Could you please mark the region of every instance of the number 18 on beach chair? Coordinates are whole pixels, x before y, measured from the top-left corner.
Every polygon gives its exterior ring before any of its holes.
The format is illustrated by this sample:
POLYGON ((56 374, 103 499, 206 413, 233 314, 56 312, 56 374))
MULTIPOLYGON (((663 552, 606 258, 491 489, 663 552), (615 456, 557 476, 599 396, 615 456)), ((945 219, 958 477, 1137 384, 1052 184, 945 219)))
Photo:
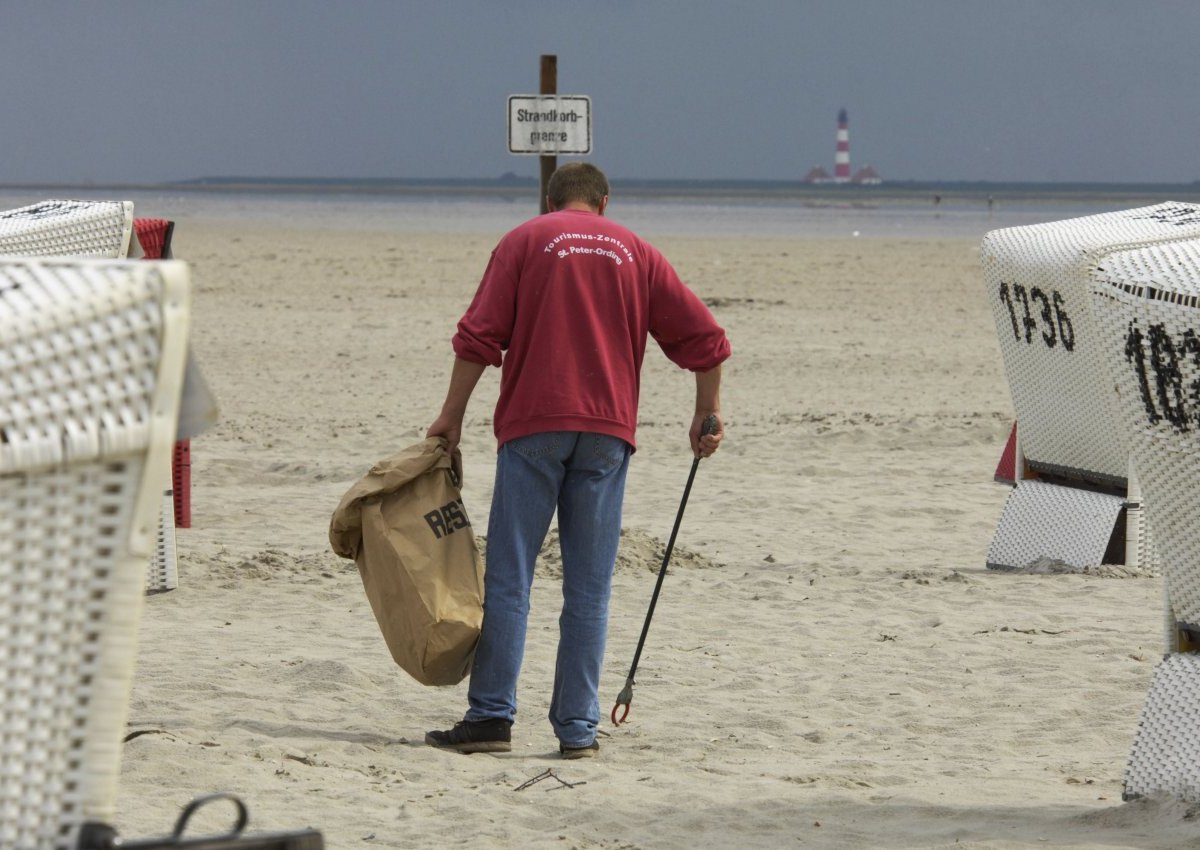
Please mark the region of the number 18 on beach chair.
POLYGON ((1091 298, 1099 336, 1106 348, 1107 374, 1117 391, 1119 419, 1140 484, 1146 521, 1163 568, 1166 656, 1155 670, 1126 770, 1124 796, 1128 799, 1163 794, 1200 803, 1200 653, 1200 442, 1200 239, 1185 239, 1111 253, 1091 272, 1091 298))

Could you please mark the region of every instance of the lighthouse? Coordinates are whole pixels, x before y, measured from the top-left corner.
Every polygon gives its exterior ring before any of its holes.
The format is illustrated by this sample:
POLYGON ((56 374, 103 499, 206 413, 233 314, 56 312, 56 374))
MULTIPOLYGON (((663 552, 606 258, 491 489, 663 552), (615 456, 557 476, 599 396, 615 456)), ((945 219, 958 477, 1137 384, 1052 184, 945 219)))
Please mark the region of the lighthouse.
POLYGON ((846 183, 851 181, 851 171, 849 150, 848 119, 846 108, 842 108, 838 114, 838 123, 836 141, 836 149, 834 179, 834 183, 846 183))
POLYGON ((848 117, 846 108, 841 108, 838 113, 838 120, 834 171, 832 175, 822 166, 815 166, 804 176, 803 182, 813 184, 829 184, 878 185, 884 181, 872 165, 864 165, 852 174, 849 150, 848 117))

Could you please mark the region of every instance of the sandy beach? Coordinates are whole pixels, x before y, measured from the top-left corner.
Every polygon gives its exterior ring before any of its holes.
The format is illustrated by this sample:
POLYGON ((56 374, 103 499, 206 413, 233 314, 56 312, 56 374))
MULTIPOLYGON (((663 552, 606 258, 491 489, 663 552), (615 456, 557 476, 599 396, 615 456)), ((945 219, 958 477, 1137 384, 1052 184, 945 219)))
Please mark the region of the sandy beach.
MULTIPOLYGON (((180 808, 196 794, 232 790, 249 804, 252 830, 318 827, 330 847, 664 850, 668 848, 1178 848, 1200 843, 1195 810, 1167 800, 1121 803, 1121 779, 1152 672, 1163 651, 1160 580, 1114 570, 1094 575, 1022 575, 987 571, 983 561, 1008 490, 991 479, 1013 415, 973 240, 651 237, 713 310, 734 344, 722 391, 727 437, 720 453, 701 464, 642 659, 628 723, 603 726, 597 760, 561 761, 546 717, 560 601, 557 553, 548 548, 539 569, 512 754, 461 756, 424 746, 424 732, 460 718, 467 687, 423 688, 392 664, 353 565, 329 551, 328 520, 343 492, 378 459, 421 439, 442 400, 451 363, 450 337, 500 233, 424 234, 180 219, 173 248, 194 270, 193 350, 222 405, 221 423, 192 442, 193 528, 178 531, 179 589, 147 598, 115 826, 128 839, 168 833, 180 808)), ((601 701, 606 714, 625 679, 691 461, 686 432, 694 383, 651 346, 644 372, 638 450, 631 464, 601 701)), ((486 374, 466 416, 464 501, 485 540, 495 446, 490 423, 499 372, 486 374)), ((196 832, 223 829, 228 809, 196 820, 196 832)))

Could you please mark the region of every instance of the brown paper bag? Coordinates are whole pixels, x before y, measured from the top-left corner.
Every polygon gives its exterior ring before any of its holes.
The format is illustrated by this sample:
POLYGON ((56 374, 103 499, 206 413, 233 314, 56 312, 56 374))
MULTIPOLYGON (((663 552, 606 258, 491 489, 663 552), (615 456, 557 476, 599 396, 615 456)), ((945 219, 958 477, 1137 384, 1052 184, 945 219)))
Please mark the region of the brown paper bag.
POLYGON ((355 560, 374 614, 395 663, 424 685, 454 685, 463 680, 469 672, 482 621, 483 564, 461 496, 462 462, 458 449, 448 455, 444 441, 434 436, 378 463, 345 494, 331 519, 329 538, 335 554, 355 560))

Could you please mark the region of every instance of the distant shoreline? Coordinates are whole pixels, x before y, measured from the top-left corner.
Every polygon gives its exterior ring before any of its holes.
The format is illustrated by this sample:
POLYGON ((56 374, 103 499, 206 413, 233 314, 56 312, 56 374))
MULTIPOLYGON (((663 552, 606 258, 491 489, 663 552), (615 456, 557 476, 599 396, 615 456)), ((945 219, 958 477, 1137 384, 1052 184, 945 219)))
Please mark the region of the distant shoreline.
MULTIPOLYGON (((794 201, 804 203, 933 203, 936 198, 946 202, 967 199, 976 203, 991 198, 996 202, 1052 200, 1105 200, 1158 203, 1165 199, 1200 203, 1200 181, 1179 184, 1133 183, 1082 183, 955 181, 887 181, 876 185, 812 183, 797 181, 735 180, 665 180, 611 179, 614 195, 635 198, 734 201, 794 201)), ((57 193, 133 191, 155 193, 191 192, 212 194, 237 193, 332 195, 428 196, 433 195, 489 197, 504 199, 525 199, 538 192, 537 179, 506 175, 501 178, 287 178, 217 177, 155 183, 0 183, 0 191, 57 193)))

